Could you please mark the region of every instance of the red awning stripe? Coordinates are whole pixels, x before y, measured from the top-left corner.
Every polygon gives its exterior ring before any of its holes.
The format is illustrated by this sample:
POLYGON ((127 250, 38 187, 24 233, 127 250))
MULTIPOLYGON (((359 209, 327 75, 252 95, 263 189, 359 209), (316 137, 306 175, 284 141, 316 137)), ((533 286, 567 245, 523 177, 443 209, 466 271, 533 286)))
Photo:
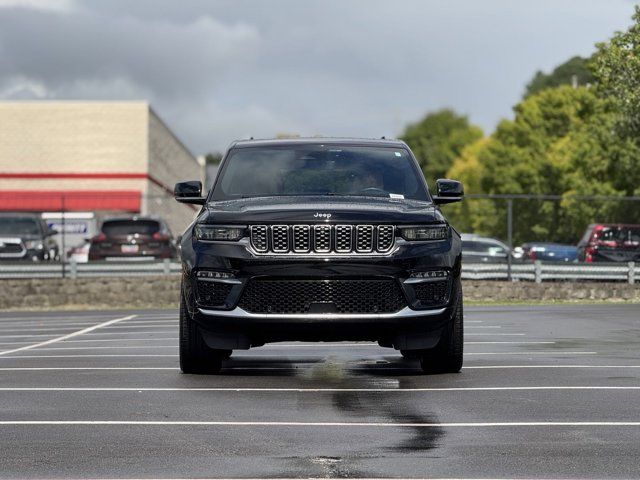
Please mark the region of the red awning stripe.
POLYGON ((33 191, 29 192, 21 191, 0 191, 0 211, 77 211, 110 210, 130 212, 139 212, 141 207, 141 192, 137 191, 33 191))
POLYGON ((83 173, 61 172, 0 172, 0 179, 145 179, 149 176, 145 173, 106 172, 91 172, 83 173))

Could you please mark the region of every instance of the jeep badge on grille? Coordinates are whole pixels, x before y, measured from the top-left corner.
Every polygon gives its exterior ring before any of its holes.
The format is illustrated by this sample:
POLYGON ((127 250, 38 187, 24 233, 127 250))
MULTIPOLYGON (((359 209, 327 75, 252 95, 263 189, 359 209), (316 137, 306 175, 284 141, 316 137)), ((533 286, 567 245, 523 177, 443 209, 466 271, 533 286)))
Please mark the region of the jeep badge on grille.
POLYGON ((314 218, 324 218, 328 219, 331 218, 332 214, 330 213, 323 213, 317 212, 316 214, 315 212, 314 218))

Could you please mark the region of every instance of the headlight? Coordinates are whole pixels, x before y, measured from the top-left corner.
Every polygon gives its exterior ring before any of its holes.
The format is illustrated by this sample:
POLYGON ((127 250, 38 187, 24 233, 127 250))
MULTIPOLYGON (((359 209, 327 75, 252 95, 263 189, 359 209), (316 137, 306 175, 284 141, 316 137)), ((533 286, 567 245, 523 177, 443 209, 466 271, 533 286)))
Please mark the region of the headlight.
POLYGON ((449 226, 445 226, 440 225, 436 226, 404 227, 399 227, 400 234, 405 240, 412 241, 418 241, 441 240, 447 239, 449 235, 449 226))
POLYGON ((43 243, 37 240, 31 240, 29 241, 25 241, 24 243, 26 248, 30 250, 42 250, 44 247, 43 243))
POLYGON ((204 225, 196 225, 194 229, 194 235, 197 240, 212 241, 235 241, 239 240, 245 236, 246 227, 242 226, 226 226, 204 225))

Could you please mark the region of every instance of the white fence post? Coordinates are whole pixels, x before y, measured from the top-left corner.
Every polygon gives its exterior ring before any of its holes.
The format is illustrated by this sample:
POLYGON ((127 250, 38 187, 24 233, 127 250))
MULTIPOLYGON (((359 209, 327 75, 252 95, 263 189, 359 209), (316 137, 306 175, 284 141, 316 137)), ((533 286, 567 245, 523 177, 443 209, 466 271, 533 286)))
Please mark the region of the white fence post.
POLYGON ((77 269, 77 261, 75 258, 71 258, 70 261, 70 278, 72 279, 76 279, 77 277, 78 272, 77 269))
POLYGON ((635 282, 635 263, 633 262, 629 262, 628 265, 628 283, 630 284, 634 284, 635 282))
POLYGON ((541 275, 542 271, 541 261, 536 259, 535 264, 535 283, 541 283, 542 281, 542 277, 541 275))

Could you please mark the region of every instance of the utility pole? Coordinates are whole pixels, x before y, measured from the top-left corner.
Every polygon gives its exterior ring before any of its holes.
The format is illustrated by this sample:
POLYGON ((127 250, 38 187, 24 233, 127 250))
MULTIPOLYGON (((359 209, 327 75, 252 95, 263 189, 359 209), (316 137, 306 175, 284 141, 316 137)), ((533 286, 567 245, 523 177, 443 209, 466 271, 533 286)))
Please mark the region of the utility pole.
POLYGON ((509 250, 507 259, 508 265, 508 281, 512 281, 512 262, 513 240, 513 199, 509 198, 507 201, 507 230, 508 244, 509 250))

